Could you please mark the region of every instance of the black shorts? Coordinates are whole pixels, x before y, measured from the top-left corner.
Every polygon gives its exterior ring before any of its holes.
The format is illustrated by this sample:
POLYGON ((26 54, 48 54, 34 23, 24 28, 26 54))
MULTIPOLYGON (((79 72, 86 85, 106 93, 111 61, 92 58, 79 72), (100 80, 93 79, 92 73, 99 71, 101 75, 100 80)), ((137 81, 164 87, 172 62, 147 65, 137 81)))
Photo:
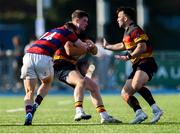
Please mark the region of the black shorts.
POLYGON ((55 77, 59 80, 67 84, 72 87, 76 87, 75 86, 68 83, 67 83, 66 79, 68 75, 71 71, 76 70, 76 65, 73 64, 69 62, 64 60, 59 60, 61 61, 55 61, 54 65, 54 69, 55 77))
POLYGON ((149 77, 149 82, 152 78, 153 74, 157 72, 158 68, 158 67, 153 57, 149 58, 142 59, 136 63, 132 65, 133 70, 129 76, 128 79, 133 79, 134 76, 136 71, 138 70, 142 70, 142 71, 146 72, 149 77))
POLYGON ((89 64, 90 64, 88 59, 86 58, 81 58, 83 59, 79 59, 77 62, 76 66, 77 68, 81 74, 81 75, 85 77, 85 76, 87 72, 87 68, 88 70, 89 64))

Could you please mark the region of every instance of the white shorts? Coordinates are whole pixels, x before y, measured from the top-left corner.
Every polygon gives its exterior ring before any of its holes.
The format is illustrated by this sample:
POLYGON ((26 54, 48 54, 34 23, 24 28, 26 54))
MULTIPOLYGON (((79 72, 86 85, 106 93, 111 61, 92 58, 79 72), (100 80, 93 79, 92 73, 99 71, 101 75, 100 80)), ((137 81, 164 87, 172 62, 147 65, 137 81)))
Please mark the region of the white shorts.
POLYGON ((26 53, 23 58, 23 65, 21 69, 21 79, 25 79, 25 78, 29 79, 33 79, 38 78, 41 80, 50 76, 52 76, 53 78, 54 74, 53 63, 52 57, 44 55, 34 54, 30 53, 26 53))

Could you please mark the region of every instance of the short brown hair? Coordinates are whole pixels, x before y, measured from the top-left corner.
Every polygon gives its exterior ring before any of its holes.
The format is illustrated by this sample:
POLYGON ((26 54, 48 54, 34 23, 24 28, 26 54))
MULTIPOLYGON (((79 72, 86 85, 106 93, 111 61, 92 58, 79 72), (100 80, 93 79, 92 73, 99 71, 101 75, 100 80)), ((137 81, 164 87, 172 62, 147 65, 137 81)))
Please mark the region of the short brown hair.
POLYGON ((87 12, 82 10, 75 10, 72 14, 71 16, 72 20, 76 18, 80 18, 87 17, 88 19, 88 15, 89 16, 87 12))
POLYGON ((136 16, 136 12, 134 8, 130 7, 119 7, 116 12, 117 14, 122 11, 125 13, 123 14, 126 14, 130 19, 135 20, 136 16))
POLYGON ((69 21, 70 22, 66 22, 64 26, 68 29, 72 29, 75 33, 77 29, 76 27, 73 23, 69 21))

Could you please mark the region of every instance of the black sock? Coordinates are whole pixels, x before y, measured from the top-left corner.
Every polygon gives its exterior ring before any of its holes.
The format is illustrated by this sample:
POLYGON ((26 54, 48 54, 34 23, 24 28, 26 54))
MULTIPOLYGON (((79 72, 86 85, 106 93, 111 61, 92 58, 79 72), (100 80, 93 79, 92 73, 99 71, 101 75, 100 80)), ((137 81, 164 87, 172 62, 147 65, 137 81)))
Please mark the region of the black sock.
POLYGON ((144 87, 142 87, 138 92, 147 102, 150 106, 156 103, 155 102, 155 101, 151 93, 148 88, 144 87))
POLYGON ((137 97, 131 96, 130 96, 127 102, 133 109, 135 113, 138 109, 142 109, 141 108, 137 99, 135 98, 137 97))
POLYGON ((27 105, 26 107, 25 105, 26 114, 31 113, 32 115, 32 106, 31 105, 27 105))
POLYGON ((43 99, 40 95, 37 95, 36 99, 35 100, 35 104, 36 102, 39 106, 40 105, 43 99))

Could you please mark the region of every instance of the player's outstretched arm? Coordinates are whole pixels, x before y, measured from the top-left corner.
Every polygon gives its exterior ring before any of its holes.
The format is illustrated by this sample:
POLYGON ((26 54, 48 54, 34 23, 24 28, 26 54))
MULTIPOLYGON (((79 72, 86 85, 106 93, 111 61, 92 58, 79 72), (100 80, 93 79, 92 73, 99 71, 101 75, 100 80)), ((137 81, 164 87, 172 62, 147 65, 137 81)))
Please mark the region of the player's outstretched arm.
POLYGON ((117 51, 122 50, 120 51, 126 50, 124 43, 122 42, 114 44, 110 44, 106 41, 105 37, 103 40, 103 45, 101 46, 105 49, 106 49, 114 51, 117 51))

